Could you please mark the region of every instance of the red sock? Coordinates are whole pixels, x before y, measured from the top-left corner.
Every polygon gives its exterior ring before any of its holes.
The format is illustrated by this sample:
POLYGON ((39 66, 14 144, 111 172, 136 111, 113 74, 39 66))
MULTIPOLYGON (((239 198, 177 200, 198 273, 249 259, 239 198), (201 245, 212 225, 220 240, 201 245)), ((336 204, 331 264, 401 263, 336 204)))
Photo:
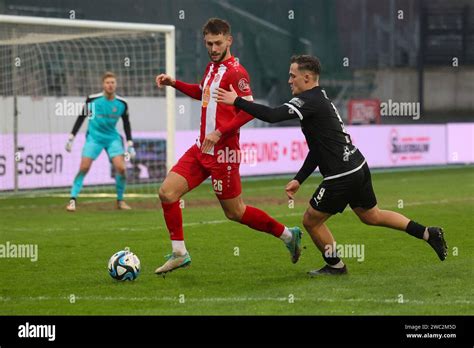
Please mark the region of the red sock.
POLYGON ((284 230, 285 226, 274 219, 263 211, 251 206, 246 206, 246 209, 241 219, 240 223, 244 224, 251 228, 256 230, 261 231, 272 234, 276 237, 280 237, 284 230))
POLYGON ((170 234, 170 240, 184 240, 183 226, 182 221, 182 212, 180 206, 179 201, 172 203, 162 203, 162 206, 167 227, 170 234))

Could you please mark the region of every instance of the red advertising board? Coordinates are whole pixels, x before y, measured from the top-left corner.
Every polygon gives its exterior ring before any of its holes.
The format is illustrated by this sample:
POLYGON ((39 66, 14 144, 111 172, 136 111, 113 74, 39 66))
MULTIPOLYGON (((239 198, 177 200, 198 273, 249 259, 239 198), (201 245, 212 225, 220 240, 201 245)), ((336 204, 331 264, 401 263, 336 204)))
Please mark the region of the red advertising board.
POLYGON ((353 99, 348 102, 348 124, 380 124, 380 101, 377 99, 353 99))

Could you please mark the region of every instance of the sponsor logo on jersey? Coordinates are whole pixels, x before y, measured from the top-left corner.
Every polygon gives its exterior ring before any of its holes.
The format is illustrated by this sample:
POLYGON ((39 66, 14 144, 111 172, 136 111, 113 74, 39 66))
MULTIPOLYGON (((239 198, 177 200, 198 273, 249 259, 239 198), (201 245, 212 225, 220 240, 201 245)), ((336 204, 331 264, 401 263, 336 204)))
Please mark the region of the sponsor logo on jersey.
POLYGON ((203 92, 202 97, 202 107, 206 108, 208 105, 210 98, 210 90, 209 86, 206 86, 203 92))
POLYGON ((292 99, 288 102, 300 108, 305 104, 305 102, 299 98, 296 98, 296 97, 292 99))
POLYGON ((219 81, 221 77, 219 74, 216 74, 214 78, 214 82, 213 80, 214 83, 220 82, 219 81))
POLYGON ((238 88, 243 92, 249 92, 250 90, 250 88, 248 80, 245 78, 241 78, 238 83, 238 88))
POLYGON ((343 161, 347 162, 349 161, 349 157, 357 151, 357 149, 354 145, 354 148, 351 150, 350 151, 349 146, 344 146, 343 155, 343 161))

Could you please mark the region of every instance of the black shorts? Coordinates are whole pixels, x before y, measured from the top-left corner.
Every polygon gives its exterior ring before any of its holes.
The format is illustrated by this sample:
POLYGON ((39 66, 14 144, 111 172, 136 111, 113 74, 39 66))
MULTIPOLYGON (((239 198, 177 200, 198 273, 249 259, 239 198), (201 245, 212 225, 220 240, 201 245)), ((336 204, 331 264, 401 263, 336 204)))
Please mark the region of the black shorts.
POLYGON ((342 213, 348 204, 353 208, 361 207, 367 209, 374 207, 377 203, 376 197, 372 185, 370 170, 366 162, 362 168, 351 174, 337 178, 325 180, 319 185, 310 201, 310 205, 316 210, 331 214, 342 213))

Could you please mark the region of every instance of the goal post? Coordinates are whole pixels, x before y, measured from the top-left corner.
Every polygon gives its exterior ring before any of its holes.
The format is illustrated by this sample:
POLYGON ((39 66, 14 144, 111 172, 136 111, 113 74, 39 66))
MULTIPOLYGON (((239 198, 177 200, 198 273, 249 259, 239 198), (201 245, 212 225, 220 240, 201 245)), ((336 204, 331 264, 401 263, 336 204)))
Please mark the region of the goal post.
MULTIPOLYGON (((22 159, 22 138, 32 135, 32 145, 39 143, 34 141, 35 129, 40 134, 49 134, 49 142, 45 147, 64 148, 64 142, 59 135, 71 130, 76 118, 52 117, 54 106, 67 98, 63 105, 68 105, 69 100, 84 101, 87 96, 101 91, 101 75, 107 70, 115 71, 118 77, 117 93, 129 101, 132 134, 147 134, 154 131, 166 134, 166 173, 175 162, 175 89, 158 90, 153 79, 157 73, 162 72, 175 76, 175 27, 171 25, 49 18, 22 16, 0 15, 0 110, 2 114, 0 128, 0 173, 4 175, 4 184, 0 186, 0 191, 57 187, 66 187, 72 183, 72 176, 67 184, 50 174, 44 183, 39 175, 32 181, 37 171, 33 164, 32 175, 27 179, 21 169, 17 169, 19 163, 25 167, 28 159, 22 159), (18 129, 14 129, 13 100, 18 98, 18 129), (152 99, 162 99, 166 105, 160 104, 152 99), (19 149, 13 142, 19 136, 19 149), (139 122, 133 122, 139 117, 139 122)), ((54 159, 34 159, 44 168, 54 166, 54 159)), ((80 165, 77 161, 70 170, 76 172, 80 165)), ((106 183, 100 183, 96 185, 113 184, 110 180, 106 183)), ((81 132, 85 132, 86 124, 82 125, 81 132)), ((148 183, 157 182, 150 179, 148 183)))
MULTIPOLYGON (((175 98, 176 94, 174 88, 166 88, 167 110, 167 171, 170 171, 175 161, 175 134, 176 130, 175 121, 175 112, 176 108, 175 103, 175 98)), ((176 78, 175 69, 175 31, 173 25, 172 30, 166 32, 166 73, 176 78)))

